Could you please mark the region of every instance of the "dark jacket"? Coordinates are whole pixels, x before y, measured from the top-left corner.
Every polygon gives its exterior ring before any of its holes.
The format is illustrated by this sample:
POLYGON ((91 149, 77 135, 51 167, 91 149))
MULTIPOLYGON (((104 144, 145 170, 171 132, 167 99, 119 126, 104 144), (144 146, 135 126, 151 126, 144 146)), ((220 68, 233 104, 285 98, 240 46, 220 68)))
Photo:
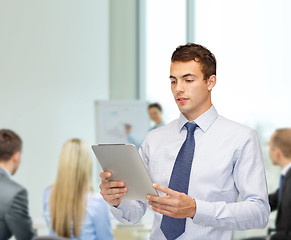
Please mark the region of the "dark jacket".
POLYGON ((9 239, 13 235, 18 240, 30 240, 34 237, 34 233, 32 227, 32 222, 29 216, 28 211, 28 200, 27 193, 26 189, 17 183, 12 180, 8 175, 3 168, 0 167, 0 240, 5 240, 9 239))
POLYGON ((271 207, 271 211, 276 210, 277 210, 276 222, 275 227, 276 225, 276 233, 271 236, 271 240, 291 240, 291 167, 286 174, 283 182, 280 203, 278 201, 278 197, 279 189, 274 193, 269 195, 269 202, 271 207))

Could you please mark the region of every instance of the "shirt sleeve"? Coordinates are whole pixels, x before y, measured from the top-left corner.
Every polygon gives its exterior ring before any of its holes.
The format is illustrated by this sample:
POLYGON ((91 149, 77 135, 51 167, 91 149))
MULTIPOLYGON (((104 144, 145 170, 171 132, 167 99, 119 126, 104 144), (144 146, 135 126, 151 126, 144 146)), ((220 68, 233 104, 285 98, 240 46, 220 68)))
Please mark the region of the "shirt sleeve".
POLYGON ((146 207, 147 209, 145 202, 132 200, 122 200, 121 204, 118 207, 110 206, 111 207, 111 211, 114 217, 118 220, 123 223, 137 223, 144 215, 146 211, 146 207))
POLYGON ((241 150, 239 156, 234 160, 233 175, 235 185, 240 195, 242 200, 238 202, 227 203, 222 201, 218 202, 212 202, 196 199, 196 213, 193 219, 194 223, 226 230, 244 230, 258 228, 263 228, 267 225, 270 211, 270 207, 268 201, 267 187, 265 173, 260 146, 257 136, 254 130, 251 130, 247 138, 242 143, 241 150))
POLYGON ((24 189, 17 193, 12 202, 10 207, 5 216, 6 222, 8 227, 13 234, 17 240, 19 239, 24 240, 31 240, 35 235, 35 234, 32 227, 32 222, 30 217, 28 213, 28 202, 27 191, 24 189))
POLYGON ((52 236, 57 236, 57 235, 51 228, 51 221, 49 205, 49 201, 51 192, 51 188, 46 188, 43 195, 43 211, 46 224, 49 230, 49 235, 52 236))

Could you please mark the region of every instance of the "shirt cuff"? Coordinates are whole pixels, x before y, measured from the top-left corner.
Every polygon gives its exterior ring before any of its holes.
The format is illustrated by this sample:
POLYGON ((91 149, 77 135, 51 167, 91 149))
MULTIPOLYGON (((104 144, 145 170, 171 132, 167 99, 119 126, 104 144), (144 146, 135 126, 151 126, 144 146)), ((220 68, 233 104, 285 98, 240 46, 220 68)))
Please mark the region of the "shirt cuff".
POLYGON ((110 209, 113 215, 117 217, 117 216, 122 217, 123 217, 123 213, 127 211, 129 203, 128 205, 128 202, 126 200, 122 200, 120 204, 117 207, 110 205, 109 204, 110 208, 110 209))
POLYGON ((200 200, 195 199, 196 203, 196 212, 194 217, 193 218, 193 222, 197 224, 202 224, 212 222, 215 215, 215 204, 206 201, 200 200))

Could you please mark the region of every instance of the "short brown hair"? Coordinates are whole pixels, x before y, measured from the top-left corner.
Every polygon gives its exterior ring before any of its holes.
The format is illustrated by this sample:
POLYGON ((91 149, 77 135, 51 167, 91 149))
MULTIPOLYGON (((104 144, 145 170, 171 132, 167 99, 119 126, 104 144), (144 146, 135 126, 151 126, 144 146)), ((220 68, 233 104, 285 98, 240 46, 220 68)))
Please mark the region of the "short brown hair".
POLYGON ((285 157, 290 158, 291 158, 291 128, 281 128, 283 129, 278 129, 276 130, 272 140, 274 146, 279 148, 282 152, 285 157))
POLYGON ((157 108, 161 113, 162 111, 162 106, 158 103, 153 103, 149 105, 148 108, 148 109, 153 108, 157 108))
POLYGON ((176 49, 173 53, 171 59, 172 62, 179 61, 184 62, 194 60, 195 62, 199 62, 201 66, 201 70, 204 76, 204 80, 206 80, 212 75, 216 75, 216 59, 214 55, 208 49, 201 45, 192 43, 187 43, 189 44, 178 46, 176 49))
POLYGON ((21 151, 22 147, 22 141, 20 137, 17 134, 10 130, 6 129, 1 129, 0 132, 0 161, 6 161, 10 159, 15 152, 21 151))

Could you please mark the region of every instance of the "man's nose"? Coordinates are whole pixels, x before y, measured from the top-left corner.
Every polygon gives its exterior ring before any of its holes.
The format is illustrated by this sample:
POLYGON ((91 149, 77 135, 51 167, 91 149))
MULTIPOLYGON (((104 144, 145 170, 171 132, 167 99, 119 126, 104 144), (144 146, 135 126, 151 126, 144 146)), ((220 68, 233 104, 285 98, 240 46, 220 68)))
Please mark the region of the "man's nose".
POLYGON ((185 86, 184 87, 184 82, 182 81, 177 81, 176 89, 176 93, 184 92, 185 86))

